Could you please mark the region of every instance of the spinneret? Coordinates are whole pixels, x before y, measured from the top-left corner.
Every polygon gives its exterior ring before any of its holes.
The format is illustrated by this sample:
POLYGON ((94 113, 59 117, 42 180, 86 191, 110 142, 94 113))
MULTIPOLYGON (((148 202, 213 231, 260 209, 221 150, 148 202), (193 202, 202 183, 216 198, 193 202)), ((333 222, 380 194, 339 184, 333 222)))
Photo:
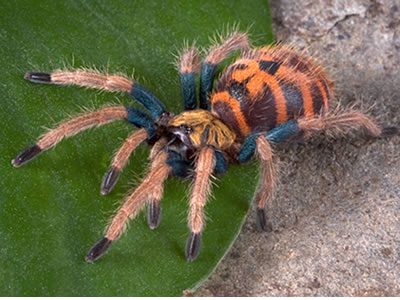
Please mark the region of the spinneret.
POLYGON ((104 107, 96 111, 84 113, 62 123, 42 136, 36 143, 20 153, 11 163, 16 167, 22 166, 42 152, 51 148, 64 139, 91 127, 103 125, 116 120, 124 120, 138 128, 129 135, 117 151, 103 180, 100 191, 104 195, 111 192, 134 150, 145 141, 152 147, 149 159, 151 163, 148 173, 137 187, 127 197, 108 225, 104 236, 91 248, 86 256, 86 261, 93 262, 102 256, 114 241, 120 238, 128 222, 147 206, 147 221, 150 229, 158 228, 161 218, 161 203, 165 180, 172 175, 192 180, 188 218, 189 235, 186 246, 186 257, 189 262, 195 260, 200 253, 201 241, 205 226, 204 210, 211 190, 213 174, 221 174, 226 172, 230 163, 243 163, 251 159, 255 154, 261 165, 259 184, 255 194, 257 224, 260 230, 271 231, 271 226, 264 207, 273 196, 277 183, 277 174, 273 159, 273 144, 287 143, 300 137, 307 138, 320 131, 333 136, 358 132, 374 138, 388 137, 399 134, 398 127, 384 127, 362 112, 353 110, 329 111, 329 105, 333 97, 333 85, 320 64, 289 46, 279 45, 251 49, 246 33, 234 32, 213 45, 201 64, 198 52, 195 47, 186 47, 180 55, 177 66, 181 81, 184 112, 174 117, 157 97, 137 82, 124 76, 104 74, 93 70, 58 70, 51 73, 31 72, 25 74, 25 79, 35 83, 62 85, 73 85, 127 94, 140 103, 149 113, 131 107, 117 106, 104 107), (240 57, 224 70, 214 86, 218 64, 235 51, 241 51, 240 57), (199 100, 196 96, 196 76, 200 72, 199 100))

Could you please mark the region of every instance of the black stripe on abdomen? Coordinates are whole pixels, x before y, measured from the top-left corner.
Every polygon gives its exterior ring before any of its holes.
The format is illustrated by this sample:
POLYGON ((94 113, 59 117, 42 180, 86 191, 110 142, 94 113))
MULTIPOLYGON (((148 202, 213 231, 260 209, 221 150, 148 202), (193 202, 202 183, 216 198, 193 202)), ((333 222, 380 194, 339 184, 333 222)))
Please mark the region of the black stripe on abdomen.
POLYGON ((295 53, 290 53, 289 56, 290 57, 287 61, 287 65, 294 68, 295 69, 302 73, 310 73, 312 69, 313 65, 306 61, 297 54, 295 53))
POLYGON ((278 70, 281 64, 280 62, 270 61, 262 60, 260 61, 259 62, 259 66, 260 70, 261 70, 271 75, 274 75, 278 70))
POLYGON ((240 83, 234 80, 233 80, 229 83, 228 92, 231 97, 236 99, 241 103, 248 101, 248 91, 246 87, 246 84, 248 80, 245 81, 240 83))
POLYGON ((313 82, 310 87, 313 103, 313 109, 315 114, 319 114, 321 113, 324 106, 323 96, 318 85, 314 82, 313 82))
POLYGON ((253 132, 263 132, 267 131, 276 126, 277 120, 277 115, 274 95, 273 94, 269 86, 265 85, 262 92, 258 95, 256 99, 251 99, 251 101, 241 102, 241 109, 243 114, 246 118, 248 124, 253 132))
POLYGON ((284 81, 280 81, 280 85, 286 101, 287 113, 288 119, 292 119, 304 115, 304 105, 302 93, 300 89, 293 83, 284 81))

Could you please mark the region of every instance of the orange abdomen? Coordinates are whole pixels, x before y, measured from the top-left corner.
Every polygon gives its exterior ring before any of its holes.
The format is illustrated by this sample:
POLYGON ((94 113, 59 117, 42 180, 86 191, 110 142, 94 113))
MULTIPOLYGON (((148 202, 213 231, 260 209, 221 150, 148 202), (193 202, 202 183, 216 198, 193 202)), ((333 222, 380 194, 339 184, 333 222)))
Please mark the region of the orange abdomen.
POLYGON ((216 88, 210 99, 213 113, 234 130, 237 135, 242 138, 254 132, 265 132, 289 120, 303 117, 307 118, 322 114, 328 110, 328 104, 333 92, 333 85, 327 78, 322 68, 313 60, 299 54, 292 48, 280 45, 281 46, 261 48, 246 54, 226 69, 219 80, 216 88))

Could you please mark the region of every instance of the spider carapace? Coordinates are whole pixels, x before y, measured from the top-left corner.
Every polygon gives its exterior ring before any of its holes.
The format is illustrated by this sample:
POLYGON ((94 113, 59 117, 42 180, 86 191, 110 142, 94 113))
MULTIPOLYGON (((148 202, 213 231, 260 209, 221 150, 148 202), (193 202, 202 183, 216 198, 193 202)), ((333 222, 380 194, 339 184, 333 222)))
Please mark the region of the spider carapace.
POLYGON ((164 182, 169 175, 191 178, 193 182, 189 198, 188 225, 190 232, 186 248, 186 259, 191 261, 198 257, 204 225, 204 209, 211 187, 210 175, 226 172, 229 163, 244 163, 256 153, 261 165, 260 179, 254 198, 257 208, 257 225, 264 230, 269 230, 265 209, 265 205, 275 189, 276 177, 273 161, 272 145, 290 141, 320 132, 343 134, 356 129, 371 137, 381 137, 398 133, 395 127, 381 127, 372 119, 361 112, 353 110, 329 112, 329 101, 333 98, 332 84, 321 66, 313 59, 288 46, 280 45, 251 49, 245 33, 233 32, 210 48, 201 64, 195 47, 188 47, 181 52, 177 65, 181 81, 184 108, 184 112, 175 116, 167 111, 165 105, 150 92, 138 83, 123 76, 108 75, 91 70, 58 70, 51 73, 30 72, 25 75, 25 79, 37 83, 48 83, 60 85, 75 85, 111 91, 127 92, 147 109, 148 113, 130 107, 118 106, 108 106, 93 112, 87 112, 62 123, 39 138, 35 145, 21 152, 11 163, 17 168, 40 153, 54 146, 64 138, 91 127, 122 119, 139 128, 128 136, 113 158, 111 165, 102 182, 101 193, 106 194, 111 191, 131 154, 139 144, 146 142, 153 147, 149 157, 151 164, 147 174, 140 184, 130 193, 107 227, 104 237, 92 247, 86 257, 87 262, 93 262, 106 252, 111 243, 120 237, 128 221, 147 205, 149 228, 154 229, 159 225, 164 182), (223 71, 213 89, 218 64, 236 50, 241 50, 241 56, 223 71), (199 102, 197 99, 195 77, 200 72, 199 102))

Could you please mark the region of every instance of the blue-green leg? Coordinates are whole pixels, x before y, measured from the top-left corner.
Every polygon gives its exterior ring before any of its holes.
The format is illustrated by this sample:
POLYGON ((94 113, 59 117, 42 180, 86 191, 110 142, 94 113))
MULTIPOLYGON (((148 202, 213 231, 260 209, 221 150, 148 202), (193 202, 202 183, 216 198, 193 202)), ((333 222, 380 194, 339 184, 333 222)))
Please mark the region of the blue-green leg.
POLYGON ((256 148, 256 142, 257 138, 261 135, 266 137, 266 138, 270 143, 277 144, 281 143, 286 142, 299 135, 302 131, 298 124, 296 120, 291 120, 263 134, 257 133, 252 134, 247 137, 244 142, 240 150, 239 151, 238 160, 241 164, 251 159, 255 152, 256 148))
POLYGON ((112 75, 106 74, 102 74, 94 70, 87 70, 77 69, 75 70, 55 71, 50 73, 40 72, 27 72, 24 77, 25 79, 35 83, 39 83, 61 85, 73 85, 110 91, 127 92, 147 109, 148 109, 153 117, 158 118, 166 111, 165 105, 155 96, 149 91, 138 83, 130 79, 123 76, 112 75))
POLYGON ((271 231, 272 229, 270 222, 268 222, 267 216, 265 208, 267 202, 271 197, 276 185, 276 172, 272 157, 272 151, 270 143, 283 143, 300 134, 301 130, 298 125, 297 121, 290 121, 277 127, 264 134, 255 133, 251 135, 246 139, 241 148, 238 157, 239 162, 243 163, 243 162, 247 161, 257 152, 261 167, 258 187, 254 198, 257 206, 256 224, 259 229, 265 231, 271 231))
POLYGON ((188 47, 181 52, 178 64, 178 70, 180 75, 182 96, 183 100, 184 110, 192 110, 197 108, 196 89, 196 74, 198 74, 200 65, 198 51, 193 47, 188 47))
POLYGON ((217 64, 210 63, 208 62, 204 62, 201 67, 200 82, 200 84, 199 105, 201 109, 210 110, 210 106, 208 98, 208 96, 212 90, 213 86, 213 84, 216 72, 217 64))
MULTIPOLYGON (((178 153, 174 151, 169 151, 168 156, 167 164, 171 165, 172 171, 172 175, 185 179, 190 178, 193 174, 193 169, 194 165, 193 162, 188 160, 184 158, 178 153)), ((215 164, 213 173, 216 175, 221 175, 227 172, 228 167, 228 163, 222 153, 216 149, 214 152, 215 160, 215 164)))
POLYGON ((124 142, 115 155, 111 166, 103 178, 100 191, 103 196, 110 193, 115 186, 123 169, 128 162, 130 154, 135 150, 138 145, 144 141, 151 143, 155 142, 158 137, 156 133, 156 129, 154 125, 154 119, 146 113, 131 107, 125 107, 128 113, 127 117, 127 121, 142 130, 132 133, 124 142))
POLYGON ((139 128, 143 128, 147 131, 148 135, 148 141, 153 141, 156 137, 156 130, 154 122, 155 122, 153 118, 147 114, 137 109, 131 107, 127 107, 128 115, 128 119, 127 117, 128 122, 134 125, 139 128))
POLYGON ((213 84, 216 74, 217 66, 233 52, 237 50, 244 50, 249 48, 249 44, 247 34, 238 32, 233 32, 230 34, 218 44, 212 46, 203 62, 201 67, 200 82, 199 105, 201 109, 210 110, 209 95, 213 88, 213 84))
POLYGON ((165 105, 154 95, 149 91, 141 85, 135 82, 132 87, 130 93, 130 95, 144 106, 151 114, 153 118, 159 118, 163 115, 162 114, 167 112, 166 109, 165 105))

